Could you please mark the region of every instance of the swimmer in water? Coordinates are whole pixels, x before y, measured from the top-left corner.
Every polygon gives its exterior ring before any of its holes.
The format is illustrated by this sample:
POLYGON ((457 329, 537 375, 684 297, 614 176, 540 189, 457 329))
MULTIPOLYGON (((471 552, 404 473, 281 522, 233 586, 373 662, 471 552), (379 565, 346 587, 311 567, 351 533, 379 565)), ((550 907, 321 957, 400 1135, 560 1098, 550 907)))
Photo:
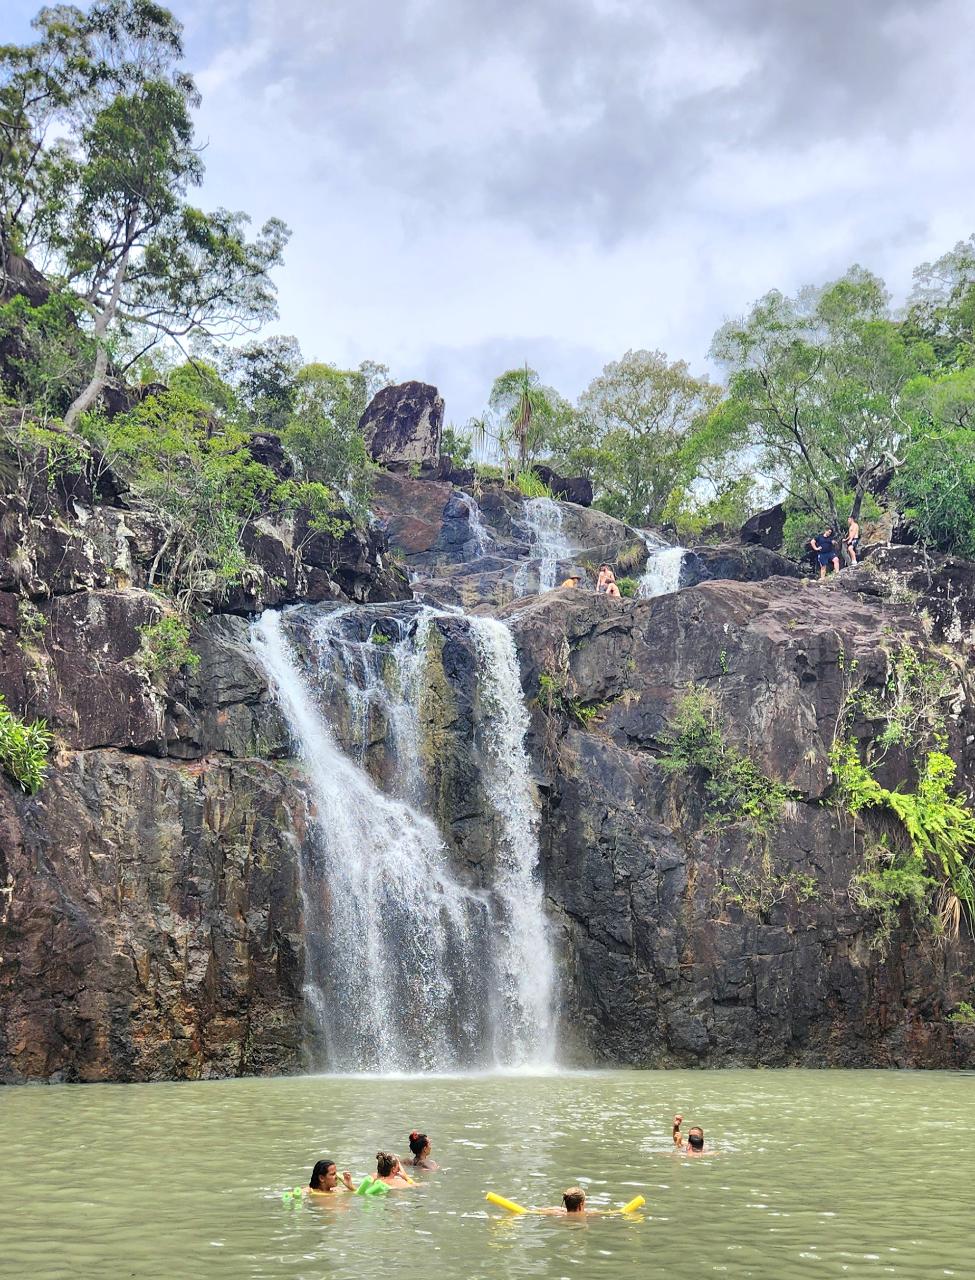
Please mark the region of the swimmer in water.
MULTIPOLYGON (((315 1163, 305 1194, 318 1196, 334 1194, 340 1190, 336 1162, 325 1159, 315 1163)), ((341 1190, 353 1192, 355 1188, 349 1172, 345 1171, 341 1174, 342 1179, 341 1190)))
POLYGON ((402 1189, 414 1185, 411 1179, 403 1173, 399 1158, 393 1153, 380 1151, 376 1153, 377 1167, 377 1174, 376 1181, 381 1182, 392 1188, 402 1189))
POLYGON ((586 1194, 581 1187, 570 1187, 564 1193, 562 1199, 562 1206, 558 1207, 534 1210, 536 1213, 553 1216, 585 1216, 587 1212, 585 1208, 586 1194))
POLYGON ((688 1132, 687 1138, 688 1146, 686 1152, 686 1156, 702 1156, 709 1153, 705 1153, 704 1148, 704 1138, 703 1129, 699 1127, 693 1127, 688 1132))
POLYGON ((434 1171, 439 1169, 439 1165, 431 1159, 431 1144, 428 1136, 417 1131, 413 1131, 409 1136, 409 1146, 413 1157, 411 1163, 413 1167, 434 1171))

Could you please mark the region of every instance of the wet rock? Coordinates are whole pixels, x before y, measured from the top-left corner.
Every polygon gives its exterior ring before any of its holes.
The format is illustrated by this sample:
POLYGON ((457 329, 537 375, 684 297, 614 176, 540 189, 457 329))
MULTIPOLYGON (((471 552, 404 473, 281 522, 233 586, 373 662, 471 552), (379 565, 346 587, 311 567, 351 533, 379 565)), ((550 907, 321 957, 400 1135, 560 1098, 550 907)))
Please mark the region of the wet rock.
POLYGON ((444 409, 444 403, 435 386, 415 381, 381 389, 367 407, 358 425, 373 459, 385 465, 406 466, 427 463, 434 467, 440 461, 440 441, 444 409))

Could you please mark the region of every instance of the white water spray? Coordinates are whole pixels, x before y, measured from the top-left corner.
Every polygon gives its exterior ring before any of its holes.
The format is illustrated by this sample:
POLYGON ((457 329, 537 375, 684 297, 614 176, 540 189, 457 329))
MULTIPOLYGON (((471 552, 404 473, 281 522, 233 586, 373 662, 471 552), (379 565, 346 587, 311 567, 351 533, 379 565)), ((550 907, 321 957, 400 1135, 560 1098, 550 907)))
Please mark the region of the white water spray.
POLYGON ((530 576, 530 562, 537 562, 539 593, 551 590, 556 586, 559 563, 572 560, 576 551, 563 532, 563 515, 560 503, 550 498, 532 498, 525 501, 523 510, 529 535, 529 565, 522 565, 515 575, 514 584, 515 596, 519 597, 528 593, 530 576))
POLYGON ((637 586, 636 594, 638 598, 646 599, 678 591, 686 548, 670 546, 650 533, 643 533, 642 537, 649 553, 645 567, 637 586))
POLYGON ((273 685, 307 770, 318 835, 302 864, 306 962, 306 1005, 312 1014, 310 1032, 313 1065, 342 1070, 449 1070, 467 1066, 544 1064, 553 1060, 552 967, 540 885, 534 880, 538 854, 534 798, 523 740, 527 725, 513 640, 506 627, 492 619, 469 620, 478 664, 475 735, 486 760, 482 781, 500 828, 492 883, 480 891, 463 886, 451 869, 448 852, 434 823, 417 808, 423 790, 420 718, 429 635, 437 610, 418 610, 395 644, 377 646, 368 641, 374 608, 335 608, 314 621, 308 630, 326 686, 337 679, 348 692, 359 757, 379 730, 372 722, 379 709, 401 778, 395 799, 379 790, 364 769, 343 754, 315 705, 315 695, 298 668, 279 615, 268 611, 252 628, 252 643, 273 685))
POLYGON ((477 730, 487 763, 482 780, 487 795, 499 819, 500 839, 496 854, 496 893, 502 909, 500 923, 506 942, 501 954, 507 1034, 504 1044, 496 1045, 496 1057, 503 1062, 516 1062, 534 1058, 538 1063, 551 1062, 554 1057, 552 1010, 554 972, 544 913, 542 888, 537 876, 538 856, 538 815, 524 740, 530 723, 522 693, 516 648, 510 630, 499 620, 485 617, 469 619, 479 667, 479 708, 477 730))

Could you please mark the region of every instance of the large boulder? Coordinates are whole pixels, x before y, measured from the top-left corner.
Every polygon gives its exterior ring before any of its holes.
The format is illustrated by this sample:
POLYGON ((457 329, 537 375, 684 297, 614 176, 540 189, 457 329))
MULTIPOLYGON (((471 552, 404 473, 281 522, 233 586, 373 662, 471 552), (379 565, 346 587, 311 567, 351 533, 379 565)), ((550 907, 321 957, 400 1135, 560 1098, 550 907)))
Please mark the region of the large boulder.
POLYGON ((701 546, 693 548, 697 559, 706 569, 710 578, 743 581, 759 581, 775 576, 797 578, 801 576, 800 568, 795 562, 759 544, 742 546, 731 545, 701 546))
POLYGON ((782 502, 749 518, 741 528, 739 535, 742 543, 762 546, 774 551, 780 550, 782 546, 785 520, 785 512, 782 502))
POLYGON ((385 465, 404 467, 414 464, 433 466, 439 461, 444 402, 435 386, 417 381, 410 381, 403 384, 383 388, 373 398, 360 419, 359 428, 373 459, 385 465))
POLYGON ((534 464, 533 469, 535 473, 550 490, 555 498, 586 507, 591 506, 593 499, 593 486, 585 476, 563 477, 544 464, 534 464))

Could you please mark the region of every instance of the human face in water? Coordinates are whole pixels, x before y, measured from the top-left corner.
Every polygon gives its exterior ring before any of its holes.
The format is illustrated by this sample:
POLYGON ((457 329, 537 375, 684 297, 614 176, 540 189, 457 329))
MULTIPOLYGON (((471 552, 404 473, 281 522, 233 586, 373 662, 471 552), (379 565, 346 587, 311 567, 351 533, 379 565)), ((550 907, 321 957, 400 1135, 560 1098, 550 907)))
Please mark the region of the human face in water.
POLYGON ((333 1164, 328 1167, 324 1176, 321 1181, 320 1189, 324 1191, 330 1192, 335 1190, 338 1181, 337 1166, 333 1164))

